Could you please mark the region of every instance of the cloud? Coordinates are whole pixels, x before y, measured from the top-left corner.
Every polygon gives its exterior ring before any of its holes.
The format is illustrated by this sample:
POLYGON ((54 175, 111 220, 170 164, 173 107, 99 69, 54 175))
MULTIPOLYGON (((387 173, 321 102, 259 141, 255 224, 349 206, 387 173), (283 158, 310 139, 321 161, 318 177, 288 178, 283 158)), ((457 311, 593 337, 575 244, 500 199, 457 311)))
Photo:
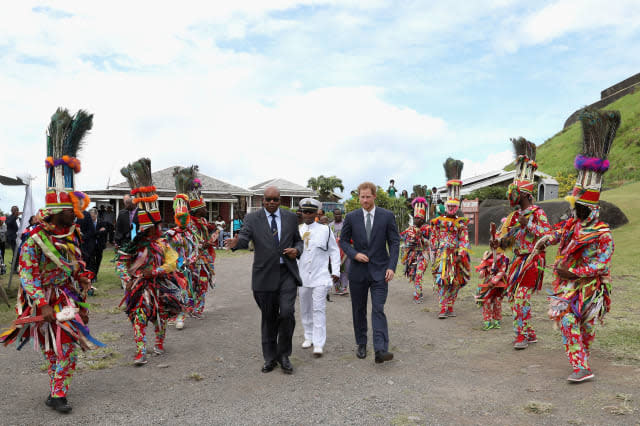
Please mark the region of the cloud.
MULTIPOLYGON (((141 156, 151 156, 154 169, 197 162, 205 173, 244 187, 277 176, 301 183, 318 174, 341 176, 348 191, 366 178, 384 184, 392 177, 403 190, 417 183, 433 185, 444 182, 441 164, 448 155, 466 159, 465 174, 500 167, 512 160, 502 151, 511 136, 523 135, 540 142, 557 131, 570 111, 589 101, 584 86, 595 87, 595 97, 603 79, 623 78, 640 64, 637 43, 615 43, 637 39, 638 6, 633 1, 607 6, 610 17, 604 17, 593 1, 579 5, 564 0, 536 5, 508 0, 463 3, 359 1, 259 0, 236 2, 192 2, 189 7, 141 2, 105 2, 68 1, 55 8, 27 1, 7 3, 0 17, 0 108, 3 151, 11 153, 0 157, 0 171, 7 173, 29 172, 38 177, 36 190, 43 194, 44 129, 56 107, 85 108, 96 115, 94 129, 82 154, 83 170, 78 179, 81 189, 95 189, 120 181, 119 167, 141 156), (602 40, 585 48, 581 44, 594 28, 602 40), (527 57, 523 46, 536 53, 527 57)), ((4 200, 21 198, 20 191, 4 200)))

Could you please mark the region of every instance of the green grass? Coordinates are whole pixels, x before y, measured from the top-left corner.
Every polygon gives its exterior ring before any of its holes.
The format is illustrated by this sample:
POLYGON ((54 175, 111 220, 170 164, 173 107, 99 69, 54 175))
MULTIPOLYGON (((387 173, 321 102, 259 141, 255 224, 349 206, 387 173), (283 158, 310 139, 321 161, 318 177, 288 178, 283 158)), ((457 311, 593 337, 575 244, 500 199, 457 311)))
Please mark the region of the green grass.
MULTIPOLYGON (((607 110, 620 110, 622 117, 622 122, 610 153, 611 168, 605 179, 605 186, 610 187, 616 187, 626 183, 640 181, 640 91, 623 97, 606 107, 607 110)), ((581 123, 577 122, 553 136, 538 147, 537 160, 540 171, 556 176, 559 172, 568 173, 574 173, 573 161, 579 149, 582 137, 581 123)))

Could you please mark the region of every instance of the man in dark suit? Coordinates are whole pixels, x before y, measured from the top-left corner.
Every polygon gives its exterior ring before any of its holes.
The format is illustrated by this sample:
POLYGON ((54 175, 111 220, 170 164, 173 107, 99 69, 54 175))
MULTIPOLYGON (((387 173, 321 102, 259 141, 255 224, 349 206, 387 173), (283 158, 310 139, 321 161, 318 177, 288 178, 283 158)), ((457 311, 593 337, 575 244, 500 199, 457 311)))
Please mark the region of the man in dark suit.
POLYGON ((238 235, 225 241, 225 245, 234 250, 248 248, 250 239, 254 242, 255 250, 252 274, 252 287, 254 298, 262 313, 261 328, 264 363, 262 372, 266 373, 272 371, 279 363, 284 373, 293 374, 293 367, 289 359, 292 351, 292 339, 295 326, 295 303, 297 292, 297 287, 302 285, 296 261, 303 252, 303 243, 299 234, 297 216, 293 213, 279 208, 280 204, 280 191, 275 187, 267 187, 264 192, 263 208, 246 216, 242 227, 238 235))
POLYGON ((99 214, 97 209, 93 208, 88 212, 84 212, 84 218, 80 222, 80 228, 82 235, 81 251, 88 270, 94 273, 95 275, 92 281, 94 282, 97 280, 100 264, 102 260, 103 251, 106 245, 106 224, 99 220, 99 214))
POLYGON ((399 237, 395 217, 391 211, 375 206, 377 188, 373 183, 365 182, 358 186, 359 200, 362 208, 351 212, 345 216, 340 239, 340 245, 351 261, 348 277, 351 294, 353 322, 357 348, 357 356, 362 359, 366 357, 367 331, 367 304, 368 294, 370 290, 372 302, 372 322, 375 362, 380 363, 393 359, 393 354, 388 351, 389 343, 387 320, 384 311, 384 306, 388 292, 388 283, 393 279, 399 255, 399 237))
POLYGON ((123 197, 124 209, 119 212, 116 222, 114 239, 117 246, 120 246, 126 242, 132 240, 132 231, 137 233, 138 225, 137 208, 130 195, 127 194, 123 197))

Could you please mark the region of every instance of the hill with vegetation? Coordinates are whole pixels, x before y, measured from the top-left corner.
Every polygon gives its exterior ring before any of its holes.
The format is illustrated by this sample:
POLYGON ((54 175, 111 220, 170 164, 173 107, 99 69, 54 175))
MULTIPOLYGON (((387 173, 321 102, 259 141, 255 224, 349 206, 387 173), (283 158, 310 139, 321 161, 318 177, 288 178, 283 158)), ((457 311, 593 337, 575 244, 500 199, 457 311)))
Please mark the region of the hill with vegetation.
MULTIPOLYGON (((622 118, 621 126, 618 130, 609 158, 611 162, 611 168, 605 176, 605 187, 612 188, 627 183, 640 181, 640 90, 625 96, 607 106, 605 110, 619 110, 622 118)), ((537 159, 539 170, 559 178, 561 185, 563 180, 568 180, 567 185, 572 180, 568 175, 575 176, 573 161, 581 146, 582 136, 581 124, 577 122, 553 136, 538 147, 537 159)))

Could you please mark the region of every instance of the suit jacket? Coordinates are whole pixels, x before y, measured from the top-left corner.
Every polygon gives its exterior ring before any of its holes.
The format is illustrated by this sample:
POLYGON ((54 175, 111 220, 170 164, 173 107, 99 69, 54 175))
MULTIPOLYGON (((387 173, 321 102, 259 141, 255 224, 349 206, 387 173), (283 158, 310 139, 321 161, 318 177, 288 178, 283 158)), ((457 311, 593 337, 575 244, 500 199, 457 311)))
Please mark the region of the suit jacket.
POLYGON ((284 258, 284 263, 294 278, 298 286, 303 285, 300 277, 296 260, 292 260, 281 254, 287 248, 297 248, 299 257, 303 252, 303 243, 299 234, 296 214, 280 208, 281 224, 281 235, 279 240, 280 244, 277 248, 264 209, 249 214, 245 217, 243 225, 238 235, 239 240, 235 249, 246 249, 251 239, 254 243, 255 249, 252 273, 252 291, 278 291, 280 282, 280 257, 284 258))
POLYGON ((106 243, 106 224, 102 221, 98 220, 95 227, 89 213, 85 211, 85 217, 79 223, 82 236, 81 249, 83 256, 87 257, 92 255, 97 250, 104 250, 106 243), (100 232, 100 228, 105 228, 105 231, 100 232))
POLYGON ((349 273, 349 279, 355 281, 366 281, 370 279, 377 281, 383 280, 387 269, 396 270, 399 254, 399 237, 395 217, 391 211, 376 206, 371 235, 371 240, 368 244, 366 233, 363 210, 360 208, 347 214, 344 220, 340 238, 340 246, 349 258, 353 260, 350 264, 349 273), (369 262, 365 264, 354 260, 356 253, 362 253, 368 256, 369 262))
MULTIPOLYGON (((131 241, 131 233, 132 225, 129 216, 130 212, 125 209, 119 211, 119 213, 116 221, 114 239, 116 244, 120 246, 126 241, 131 241)), ((134 222, 133 226, 136 226, 136 231, 138 228, 138 217, 137 212, 134 216, 134 222)))

